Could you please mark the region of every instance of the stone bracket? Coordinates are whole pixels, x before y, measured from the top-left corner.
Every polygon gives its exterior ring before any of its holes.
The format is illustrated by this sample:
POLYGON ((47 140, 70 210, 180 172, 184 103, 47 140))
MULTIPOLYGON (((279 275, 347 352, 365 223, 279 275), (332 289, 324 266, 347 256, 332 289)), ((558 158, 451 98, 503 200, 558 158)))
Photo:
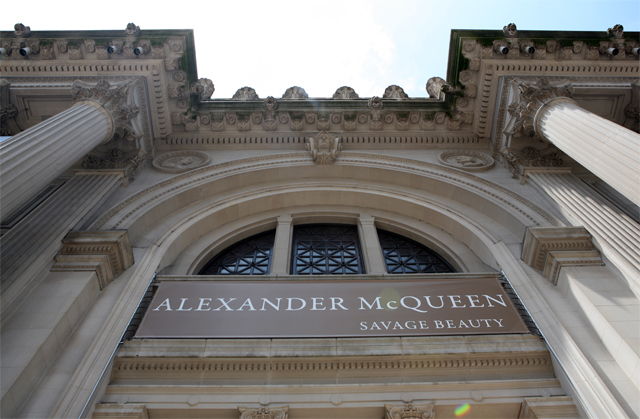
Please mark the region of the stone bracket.
POLYGON ((525 398, 524 399, 518 419, 556 418, 579 418, 580 415, 572 397, 563 396, 553 397, 525 398))
POLYGON ((541 271, 546 278, 555 285, 558 280, 560 269, 564 266, 604 265, 600 253, 591 242, 591 234, 583 227, 537 227, 527 229, 525 237, 521 259, 530 266, 541 271))
POLYGON ((134 262, 133 255, 127 231, 125 230, 113 230, 111 231, 73 231, 68 233, 66 237, 62 240, 63 246, 56 257, 56 262, 60 257, 60 264, 67 264, 73 262, 80 262, 84 259, 69 259, 68 256, 106 256, 112 275, 112 279, 118 276, 131 266, 134 262))

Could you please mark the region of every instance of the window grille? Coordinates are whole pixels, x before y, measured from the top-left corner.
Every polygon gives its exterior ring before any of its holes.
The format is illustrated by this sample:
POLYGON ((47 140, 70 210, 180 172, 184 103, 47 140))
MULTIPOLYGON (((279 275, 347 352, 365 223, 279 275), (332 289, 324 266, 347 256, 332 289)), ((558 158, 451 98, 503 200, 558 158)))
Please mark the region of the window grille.
POLYGON ((319 225, 305 225, 295 226, 293 237, 291 275, 328 275, 361 274, 365 273, 360 249, 357 226, 341 225, 317 224, 319 225))
POLYGON ((244 240, 229 247, 217 255, 204 266, 199 273, 199 275, 268 275, 270 271, 271 262, 275 237, 275 229, 271 231, 254 236, 244 240))
POLYGON ((445 260, 439 255, 428 248, 414 241, 396 234, 381 230, 377 230, 388 274, 395 274, 428 273, 453 273, 457 271, 445 260))

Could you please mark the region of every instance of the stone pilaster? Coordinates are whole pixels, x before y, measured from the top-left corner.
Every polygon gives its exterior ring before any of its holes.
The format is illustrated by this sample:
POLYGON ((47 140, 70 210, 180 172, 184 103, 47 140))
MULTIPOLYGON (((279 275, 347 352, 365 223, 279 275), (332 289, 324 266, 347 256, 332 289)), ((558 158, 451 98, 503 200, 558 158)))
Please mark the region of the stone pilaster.
POLYGON ((131 127, 128 121, 137 115, 138 109, 134 105, 126 105, 126 85, 111 90, 108 82, 102 81, 95 87, 90 88, 77 81, 72 92, 76 101, 72 107, 0 143, 0 192, 2 199, 0 206, 0 217, 4 219, 22 206, 51 182, 97 146, 110 140, 116 135, 126 137, 131 135, 131 127))
POLYGON ((75 225, 104 197, 112 193, 122 182, 122 174, 115 173, 103 174, 98 172, 93 175, 76 175, 62 186, 44 202, 0 238, 0 245, 2 249, 2 258, 0 263, 2 315, 3 321, 20 302, 30 287, 39 280, 38 275, 40 271, 52 262, 60 247, 61 241, 69 231, 75 225))
POLYGON ((640 205, 640 138, 639 134, 581 108, 572 98, 570 85, 552 86, 545 79, 541 79, 536 86, 521 84, 519 102, 510 105, 509 112, 512 117, 505 132, 514 136, 537 136, 550 142, 614 188, 637 205, 640 205))
POLYGON ((570 173, 570 169, 560 169, 546 170, 542 168, 529 168, 524 171, 527 177, 537 185, 556 203, 567 218, 575 225, 582 225, 592 235, 598 246, 603 252, 622 272, 629 281, 629 285, 634 291, 636 295, 640 296, 640 249, 638 245, 640 241, 640 226, 632 219, 612 205, 574 175, 570 173))

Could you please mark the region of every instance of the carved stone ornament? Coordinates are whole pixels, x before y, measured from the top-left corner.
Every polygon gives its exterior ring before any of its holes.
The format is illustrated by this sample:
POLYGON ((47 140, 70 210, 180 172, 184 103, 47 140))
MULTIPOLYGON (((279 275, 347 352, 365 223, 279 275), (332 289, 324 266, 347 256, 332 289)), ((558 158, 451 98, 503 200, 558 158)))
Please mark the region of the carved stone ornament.
POLYGON ((128 182, 132 182, 143 167, 147 153, 141 149, 126 153, 116 147, 106 152, 93 151, 91 154, 89 154, 81 164, 82 168, 88 170, 99 170, 124 169, 128 182))
POLYGON ((133 23, 128 23, 126 28, 125 31, 125 35, 129 36, 133 36, 135 37, 139 36, 140 32, 140 27, 136 25, 133 23))
MULTIPOLYGON (((129 83, 124 83, 112 89, 109 82, 102 78, 95 86, 79 80, 74 83, 71 91, 74 101, 88 100, 98 103, 111 114, 114 124, 114 138, 123 138, 129 140, 133 140, 137 138, 129 121, 137 117, 139 113, 139 109, 137 105, 127 103, 128 92, 130 87, 129 83)), ((108 142, 111 138, 104 141, 108 142)))
POLYGON ((237 407, 241 413, 240 419, 288 419, 288 406, 277 407, 269 408, 265 407, 257 408, 251 408, 237 407))
POLYGON ((488 170, 494 166, 494 159, 490 156, 486 154, 474 151, 468 151, 458 150, 456 151, 445 151, 438 156, 438 159, 441 164, 452 167, 469 172, 480 172, 488 170))
POLYGON ((385 404, 385 419, 435 419, 435 413, 433 410, 435 406, 435 403, 421 404, 414 404, 409 402, 404 405, 393 405, 385 404))
POLYGON ((343 86, 339 88, 338 88, 334 94, 332 99, 355 99, 359 98, 359 96, 355 91, 353 88, 347 86, 343 86))
POLYGON ((517 28, 515 24, 513 23, 509 23, 509 24, 503 27, 503 33, 505 37, 510 38, 514 38, 518 36, 517 33, 517 28))
POLYGON ((204 166, 209 163, 210 159, 209 155, 205 153, 197 151, 175 151, 156 157, 153 161, 153 166, 158 170, 165 173, 181 173, 195 169, 204 166))
POLYGON ((391 85, 386 88, 384 93, 383 96, 384 99, 404 99, 408 98, 408 96, 400 86, 395 85, 391 85))
POLYGON ((617 24, 612 27, 614 28, 608 28, 607 31, 608 36, 612 38, 620 39, 624 38, 624 29, 622 25, 618 24, 617 24))
POLYGON ((370 97, 368 104, 369 108, 372 110, 379 110, 383 108, 383 103, 380 97, 375 96, 371 98, 370 97))
POLYGON ((526 85, 519 82, 519 101, 511 104, 508 108, 508 113, 512 116, 504 132, 515 137, 527 136, 532 137, 536 135, 535 128, 535 116, 542 106, 557 98, 565 98, 572 99, 572 89, 570 83, 559 86, 553 86, 545 79, 543 78, 538 80, 537 85, 526 85))
POLYGON ((270 96, 265 99, 264 106, 267 111, 274 111, 277 109, 278 105, 277 100, 272 96, 270 96))
POLYGON ((285 92, 282 97, 284 99, 307 99, 308 95, 304 89, 298 86, 294 86, 289 88, 285 91, 285 92))
POLYGON ((313 160, 317 164, 333 164, 339 155, 342 149, 341 138, 329 135, 326 131, 321 131, 315 138, 310 137, 305 145, 313 160))
POLYGON ((178 59, 170 58, 165 58, 164 61, 165 70, 169 71, 178 69, 179 65, 179 61, 178 59))
POLYGON ((205 100, 210 99, 215 90, 213 82, 209 79, 201 78, 196 81, 192 82, 190 86, 190 94, 199 96, 201 100, 205 100))
POLYGON ((181 70, 180 70, 174 72, 172 78, 177 82, 185 82, 187 78, 186 74, 187 73, 181 70))
POLYGON ((432 77, 427 81, 426 88, 430 98, 440 99, 444 98, 443 86, 446 84, 445 80, 439 77, 432 77))
POLYGON ((526 167, 560 167, 564 162, 557 151, 549 151, 542 153, 532 147, 525 147, 521 152, 517 152, 506 147, 500 152, 505 167, 513 174, 512 177, 517 179, 522 173, 522 169, 526 167))
POLYGON ((5 124, 5 120, 13 118, 18 115, 18 111, 15 106, 11 104, 6 104, 8 105, 0 107, 0 117, 1 121, 0 128, 0 135, 5 136, 9 136, 13 135, 12 131, 9 125, 5 124))
POLYGON ((16 37, 21 38, 25 38, 30 36, 31 35, 31 31, 29 26, 26 26, 21 23, 16 23, 14 26, 14 33, 16 37))
POLYGON ((244 86, 236 91, 232 98, 232 100, 259 100, 259 98, 254 88, 244 86))

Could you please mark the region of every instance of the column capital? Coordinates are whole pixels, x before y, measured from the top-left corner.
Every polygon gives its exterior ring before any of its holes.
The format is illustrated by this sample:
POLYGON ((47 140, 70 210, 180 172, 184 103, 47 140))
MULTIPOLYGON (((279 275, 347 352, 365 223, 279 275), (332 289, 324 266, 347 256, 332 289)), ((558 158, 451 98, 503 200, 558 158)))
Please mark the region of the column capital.
POLYGON ((508 112, 512 117, 504 131, 506 134, 518 137, 527 136, 532 137, 536 136, 544 138, 538 127, 538 120, 542 109, 549 104, 564 101, 575 103, 573 99, 571 83, 566 83, 562 85, 551 85, 546 79, 540 78, 535 85, 518 83, 519 92, 517 101, 509 105, 508 112))
POLYGON ((95 85, 79 80, 75 81, 71 90, 74 101, 74 106, 80 103, 97 104, 108 113, 112 121, 112 127, 110 135, 102 141, 106 143, 115 137, 131 140, 136 139, 130 120, 137 117, 139 113, 139 109, 137 105, 128 103, 127 101, 130 82, 119 84, 114 87, 105 79, 100 79, 95 85))

